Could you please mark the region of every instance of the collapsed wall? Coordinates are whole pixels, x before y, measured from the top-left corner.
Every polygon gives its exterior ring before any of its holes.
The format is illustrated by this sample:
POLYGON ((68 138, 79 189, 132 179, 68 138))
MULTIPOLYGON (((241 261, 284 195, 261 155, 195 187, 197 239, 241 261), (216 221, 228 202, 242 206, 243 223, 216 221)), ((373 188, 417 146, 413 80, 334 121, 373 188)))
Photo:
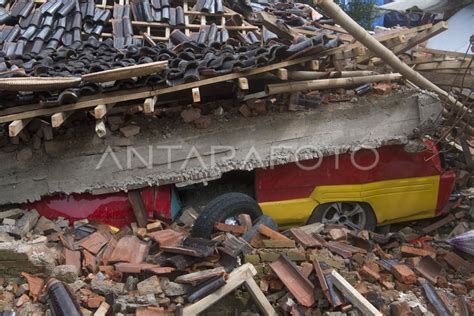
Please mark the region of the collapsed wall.
POLYGON ((413 131, 430 120, 436 119, 442 107, 438 100, 430 96, 413 90, 404 89, 388 95, 364 97, 345 102, 322 105, 314 110, 302 112, 272 113, 262 116, 249 118, 239 117, 217 120, 208 129, 200 130, 180 122, 154 118, 135 122, 142 129, 139 136, 127 138, 115 136, 99 139, 91 128, 79 126, 70 132, 46 142, 44 152, 35 152, 33 156, 24 157, 17 152, 1 152, 0 158, 3 163, 0 168, 0 205, 38 200, 43 196, 59 193, 80 193, 84 192, 103 193, 147 186, 174 183, 181 185, 219 178, 223 173, 235 170, 247 170, 354 150, 361 148, 376 148, 386 144, 406 143, 413 131))

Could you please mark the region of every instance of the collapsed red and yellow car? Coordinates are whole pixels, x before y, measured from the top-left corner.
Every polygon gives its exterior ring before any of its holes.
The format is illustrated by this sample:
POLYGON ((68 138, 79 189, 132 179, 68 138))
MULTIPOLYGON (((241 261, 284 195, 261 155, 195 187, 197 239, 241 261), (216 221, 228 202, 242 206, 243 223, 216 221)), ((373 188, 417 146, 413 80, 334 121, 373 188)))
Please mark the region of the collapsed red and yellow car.
MULTIPOLYGON (((343 224, 353 229, 374 229, 377 225, 433 217, 440 214, 448 201, 455 183, 455 172, 444 169, 439 151, 431 141, 425 141, 425 149, 414 153, 406 152, 403 145, 391 145, 371 150, 367 149, 256 170, 250 174, 253 178, 255 194, 245 194, 238 192, 226 193, 209 202, 197 220, 193 228, 193 235, 201 237, 209 237, 212 233, 215 222, 238 223, 240 214, 247 213, 254 219, 264 214, 273 218, 282 228, 316 222, 343 224)), ((36 208, 41 214, 51 218, 61 216, 74 220, 84 218, 117 226, 121 226, 134 221, 135 217, 126 193, 120 192, 106 195, 75 194, 67 196, 63 195, 45 198, 41 201, 30 204, 28 208, 36 208)), ((180 211, 179 193, 172 185, 140 189, 140 194, 149 217, 173 221, 180 211)))

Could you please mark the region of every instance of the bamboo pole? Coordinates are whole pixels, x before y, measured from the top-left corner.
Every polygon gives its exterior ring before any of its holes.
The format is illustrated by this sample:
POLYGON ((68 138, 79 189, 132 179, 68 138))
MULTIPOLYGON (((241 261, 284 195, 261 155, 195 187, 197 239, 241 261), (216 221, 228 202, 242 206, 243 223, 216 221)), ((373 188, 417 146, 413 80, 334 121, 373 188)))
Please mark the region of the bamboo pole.
POLYGON ((430 81, 401 61, 399 59, 392 51, 384 46, 373 37, 344 12, 333 0, 314 0, 314 3, 320 6, 328 16, 340 25, 351 35, 358 41, 364 45, 377 56, 394 69, 400 73, 406 78, 422 88, 435 92, 441 97, 448 100, 447 104, 450 108, 455 107, 457 111, 472 113, 472 111, 467 108, 448 93, 430 81))
POLYGON ((394 81, 399 80, 403 77, 398 73, 393 74, 388 74, 359 77, 328 79, 302 81, 298 81, 278 84, 270 84, 266 86, 265 90, 268 95, 283 93, 296 92, 310 90, 319 90, 337 88, 360 85, 368 83, 384 81, 394 81))
POLYGON ((369 76, 376 75, 376 73, 372 71, 332 71, 328 72, 308 71, 288 71, 288 80, 311 80, 329 78, 341 78, 356 77, 369 76))

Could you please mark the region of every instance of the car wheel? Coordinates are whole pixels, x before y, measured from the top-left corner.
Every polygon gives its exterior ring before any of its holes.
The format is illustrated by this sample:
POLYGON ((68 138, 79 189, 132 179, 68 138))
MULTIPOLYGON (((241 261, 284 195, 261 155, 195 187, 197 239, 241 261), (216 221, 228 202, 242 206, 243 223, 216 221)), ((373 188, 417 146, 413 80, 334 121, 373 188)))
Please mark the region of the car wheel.
POLYGON ((214 228, 215 223, 222 222, 228 224, 232 224, 236 225, 241 224, 237 221, 240 214, 249 214, 253 221, 262 215, 261 209, 256 201, 247 195, 242 193, 233 192, 224 194, 214 199, 205 207, 203 211, 196 220, 191 232, 192 237, 210 238, 214 228))
POLYGON ((374 230, 376 226, 376 217, 371 207, 367 203, 349 202, 334 202, 320 205, 314 210, 308 221, 309 225, 311 223, 320 222, 324 224, 341 224, 355 230, 374 230))

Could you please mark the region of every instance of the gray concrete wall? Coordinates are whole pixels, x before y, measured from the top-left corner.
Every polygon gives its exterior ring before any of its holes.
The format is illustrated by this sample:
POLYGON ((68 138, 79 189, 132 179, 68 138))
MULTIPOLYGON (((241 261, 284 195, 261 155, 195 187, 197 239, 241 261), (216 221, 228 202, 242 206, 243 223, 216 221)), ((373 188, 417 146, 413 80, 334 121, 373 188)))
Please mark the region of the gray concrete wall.
POLYGON ((91 192, 100 193, 175 182, 180 185, 217 178, 230 170, 248 170, 273 164, 282 164, 290 161, 310 159, 322 154, 327 155, 365 147, 377 148, 385 144, 405 143, 410 133, 420 125, 419 101, 423 99, 424 111, 430 113, 440 108, 439 103, 411 91, 400 91, 390 95, 365 98, 360 98, 357 102, 324 104, 313 110, 305 112, 274 113, 252 118, 237 117, 230 119, 215 119, 210 128, 201 130, 175 120, 138 118, 142 130, 140 134, 130 139, 112 135, 103 140, 96 137, 91 126, 80 126, 45 144, 46 150, 34 152, 33 158, 27 161, 18 161, 15 153, 0 153, 0 205, 38 200, 42 196, 57 193, 91 192), (145 161, 133 156, 137 152, 145 161), (165 146, 175 146, 168 150, 165 146))

